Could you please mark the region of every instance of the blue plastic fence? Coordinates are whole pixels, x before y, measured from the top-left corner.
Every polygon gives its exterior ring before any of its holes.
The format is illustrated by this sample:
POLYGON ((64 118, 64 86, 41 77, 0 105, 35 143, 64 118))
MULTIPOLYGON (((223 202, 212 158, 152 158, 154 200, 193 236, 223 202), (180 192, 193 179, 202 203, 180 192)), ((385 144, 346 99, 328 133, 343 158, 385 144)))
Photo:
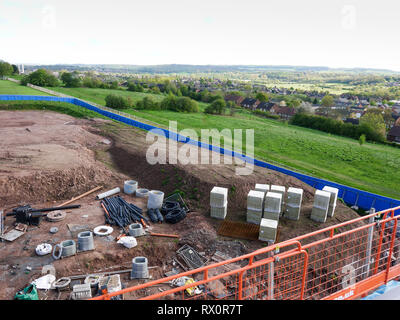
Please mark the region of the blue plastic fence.
MULTIPOLYGON (((17 101, 25 100, 36 101, 47 101, 64 102, 73 104, 90 110, 117 121, 148 131, 155 129, 161 130, 167 138, 184 143, 189 143, 193 145, 223 154, 231 155, 249 163, 254 163, 255 166, 261 167, 280 172, 296 178, 317 189, 321 189, 326 186, 334 187, 340 190, 338 197, 343 199, 347 204, 354 205, 365 210, 369 210, 370 208, 374 208, 378 211, 400 206, 400 200, 394 199, 371 193, 343 185, 329 181, 309 176, 290 170, 273 165, 263 161, 248 157, 242 154, 225 149, 221 147, 211 145, 200 142, 170 131, 166 129, 160 128, 107 111, 101 109, 88 103, 75 98, 66 98, 50 96, 11 95, 0 95, 0 100, 17 101)), ((400 214, 398 209, 395 215, 400 214)))

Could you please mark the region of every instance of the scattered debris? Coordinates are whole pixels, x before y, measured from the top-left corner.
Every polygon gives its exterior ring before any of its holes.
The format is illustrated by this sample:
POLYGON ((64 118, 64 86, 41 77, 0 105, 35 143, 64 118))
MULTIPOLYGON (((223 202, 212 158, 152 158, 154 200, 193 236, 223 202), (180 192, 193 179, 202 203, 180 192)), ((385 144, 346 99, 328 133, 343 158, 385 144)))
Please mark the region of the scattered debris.
POLYGON ((38 293, 35 285, 33 284, 31 284, 22 291, 20 291, 16 294, 14 298, 17 300, 39 300, 38 293))
POLYGON ((28 225, 20 223, 19 223, 15 226, 15 230, 21 231, 22 232, 26 232, 28 228, 28 225))
POLYGON ((42 256, 49 254, 52 252, 52 245, 47 243, 41 243, 43 244, 39 244, 36 248, 35 251, 37 255, 42 256))
MULTIPOLYGON (((195 280, 192 278, 184 276, 184 277, 177 278, 172 280, 171 283, 171 285, 178 287, 184 286, 190 284, 195 283, 195 280)), ((191 296, 203 293, 202 292, 197 286, 192 286, 194 287, 187 287, 185 291, 189 294, 187 295, 191 296)))
POLYGON ((122 244, 123 245, 127 248, 129 249, 137 246, 137 242, 135 237, 129 236, 125 236, 121 238, 117 241, 118 244, 122 244))
POLYGON ((54 234, 58 232, 58 228, 57 227, 53 227, 51 228, 50 229, 50 233, 54 234))
POLYGON ((14 229, 2 235, 1 238, 10 242, 11 242, 17 239, 26 233, 21 231, 19 231, 14 229))
POLYGON ((179 235, 167 234, 154 233, 150 233, 151 236, 165 237, 174 238, 179 238, 179 235))
POLYGON ((56 271, 53 265, 46 265, 42 267, 41 275, 42 273, 42 275, 51 274, 54 276, 56 276, 56 271))
POLYGON ((196 250, 189 246, 189 245, 186 244, 182 247, 176 252, 178 257, 180 257, 187 265, 190 269, 195 269, 199 268, 203 266, 207 263, 208 260, 200 255, 196 250))
POLYGON ((36 286, 37 289, 42 290, 48 290, 54 287, 51 286, 56 279, 56 277, 55 276, 51 274, 47 274, 33 281, 32 284, 36 286))

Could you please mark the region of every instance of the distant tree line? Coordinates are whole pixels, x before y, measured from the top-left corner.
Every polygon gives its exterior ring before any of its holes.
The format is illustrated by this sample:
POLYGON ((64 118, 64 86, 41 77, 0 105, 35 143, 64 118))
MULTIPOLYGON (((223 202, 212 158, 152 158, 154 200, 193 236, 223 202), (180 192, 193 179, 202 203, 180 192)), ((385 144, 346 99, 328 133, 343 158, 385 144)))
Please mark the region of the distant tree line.
POLYGON ((361 121, 359 125, 354 125, 350 123, 345 123, 341 121, 321 116, 304 114, 305 113, 297 113, 291 118, 290 123, 294 125, 305 127, 318 130, 329 133, 347 137, 359 140, 363 134, 368 141, 385 142, 385 137, 384 133, 380 130, 376 130, 376 125, 371 123, 368 121, 361 121))

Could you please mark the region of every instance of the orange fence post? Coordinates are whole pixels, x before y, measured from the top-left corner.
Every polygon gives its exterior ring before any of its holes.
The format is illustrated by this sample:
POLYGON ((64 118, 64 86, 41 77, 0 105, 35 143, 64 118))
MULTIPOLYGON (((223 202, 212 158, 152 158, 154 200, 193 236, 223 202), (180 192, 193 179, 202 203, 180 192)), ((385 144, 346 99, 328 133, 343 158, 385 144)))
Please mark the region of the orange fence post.
POLYGON ((388 281, 388 278, 391 265, 393 249, 396 236, 397 225, 398 221, 396 218, 395 221, 392 232, 392 235, 390 247, 387 264, 386 276, 385 277, 385 283, 389 282, 388 281))

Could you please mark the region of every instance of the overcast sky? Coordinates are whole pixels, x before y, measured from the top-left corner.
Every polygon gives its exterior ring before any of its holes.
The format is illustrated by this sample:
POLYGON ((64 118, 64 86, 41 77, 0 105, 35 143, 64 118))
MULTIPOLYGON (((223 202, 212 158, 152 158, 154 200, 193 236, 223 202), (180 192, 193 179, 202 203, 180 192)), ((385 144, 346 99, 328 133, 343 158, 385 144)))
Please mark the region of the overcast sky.
POLYGON ((290 65, 385 68, 400 71, 400 0, 380 0, 219 0, 114 0, 110 1, 90 0, 0 0, 0 59, 15 63, 55 64, 60 63, 121 64, 221 64, 290 65))

